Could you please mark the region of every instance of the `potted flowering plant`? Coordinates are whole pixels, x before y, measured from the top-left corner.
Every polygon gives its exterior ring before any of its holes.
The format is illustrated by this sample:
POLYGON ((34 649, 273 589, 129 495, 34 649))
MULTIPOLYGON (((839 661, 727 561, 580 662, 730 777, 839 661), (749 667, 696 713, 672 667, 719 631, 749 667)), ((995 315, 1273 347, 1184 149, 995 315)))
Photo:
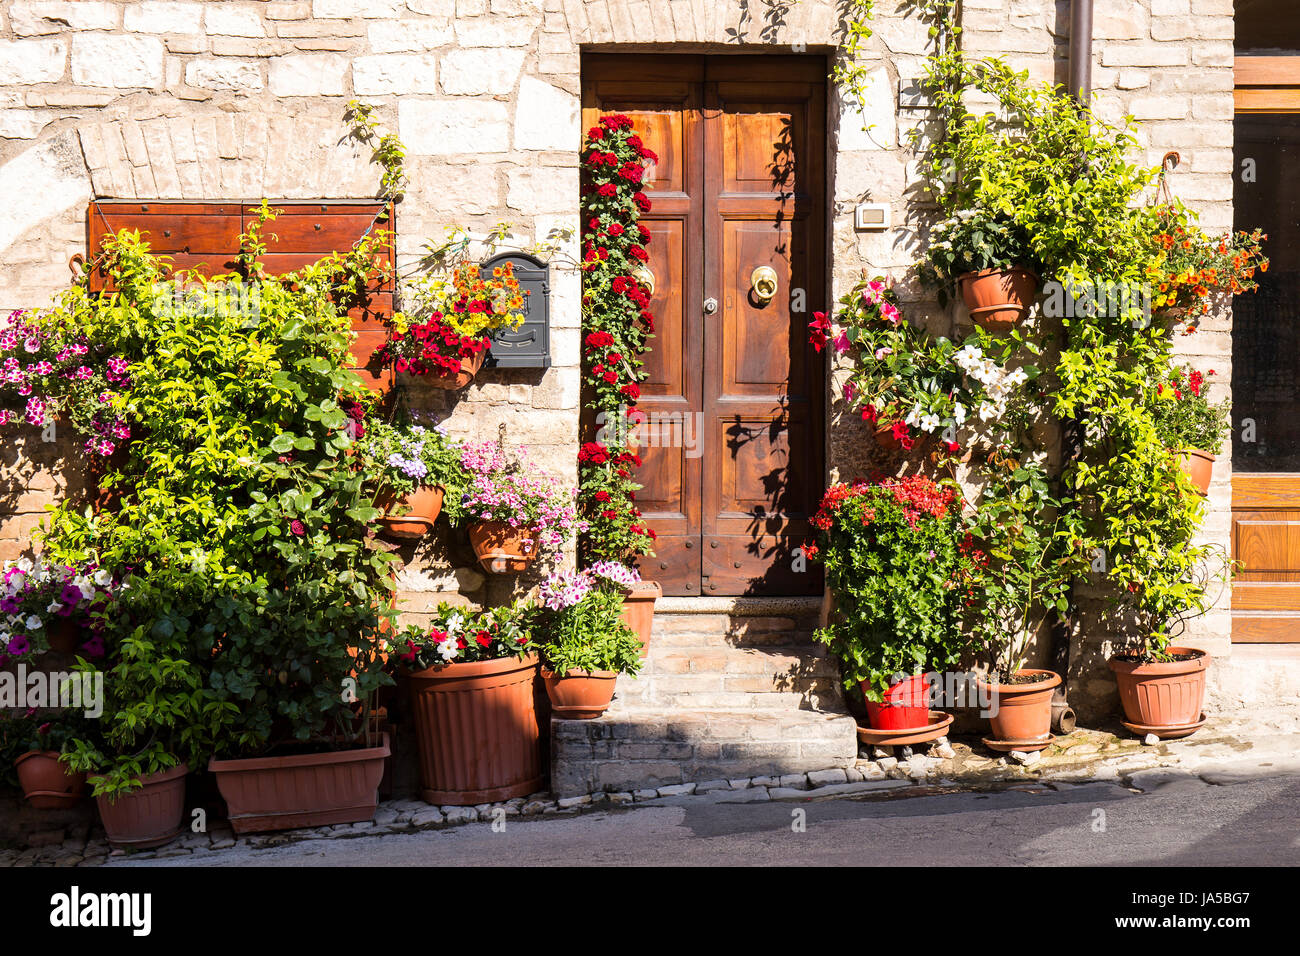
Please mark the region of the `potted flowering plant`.
POLYGON ((458 503, 468 476, 461 462, 460 445, 447 437, 444 426, 425 427, 404 415, 392 421, 377 419, 358 421, 358 449, 374 477, 377 506, 386 512, 380 520, 390 535, 404 538, 419 537, 431 531, 447 497, 458 503))
POLYGON ((1244 294, 1258 290, 1255 272, 1267 272, 1269 261, 1262 253, 1262 244, 1267 238, 1261 230, 1239 231, 1215 237, 1196 226, 1181 207, 1168 205, 1160 208, 1153 240, 1158 250, 1151 267, 1151 279, 1154 290, 1151 307, 1155 313, 1177 321, 1184 335, 1194 332, 1200 319, 1211 311, 1215 296, 1244 294))
POLYGON ((85 797, 86 773, 71 770, 60 761, 69 739, 87 734, 86 719, 75 711, 65 711, 56 714, 44 715, 29 713, 18 717, 0 718, 0 736, 4 753, 12 758, 16 776, 28 802, 36 809, 51 809, 72 806, 85 797))
POLYGON ((574 493, 565 491, 554 477, 545 474, 529 461, 521 450, 508 456, 499 442, 466 443, 462 448, 461 461, 468 474, 468 483, 458 505, 459 513, 468 521, 470 542, 482 566, 491 573, 516 573, 528 567, 541 551, 557 549, 583 528, 577 516, 574 493))
POLYGON ((975 323, 990 331, 1001 332, 1009 330, 1026 317, 1036 295, 1039 281, 1027 233, 1011 216, 985 209, 978 205, 956 211, 933 226, 921 276, 932 284, 949 287, 955 282, 975 323))
POLYGON ((555 715, 566 718, 587 719, 598 717, 610 706, 619 673, 636 674, 641 666, 641 643, 623 618, 623 588, 628 576, 619 572, 622 566, 609 563, 583 571, 554 573, 539 588, 538 638, 543 664, 541 672, 555 715))
POLYGON ((391 662, 408 670, 419 756, 422 799, 436 805, 473 805, 510 799, 540 791, 543 785, 543 742, 537 713, 536 684, 538 664, 530 629, 530 607, 520 604, 483 610, 440 604, 426 626, 409 626, 395 637, 391 662))
POLYGON ((804 550, 825 564, 827 584, 835 600, 835 616, 814 635, 838 657, 845 687, 861 689, 872 728, 898 730, 923 728, 930 724, 924 674, 956 664, 962 648, 960 618, 962 606, 961 577, 964 565, 958 492, 919 474, 867 483, 835 484, 827 491, 812 521, 820 541, 804 550))
POLYGON ((25 557, 15 562, 6 562, 3 571, 3 585, 0 589, 0 612, 5 616, 0 626, 0 655, 10 659, 24 659, 48 651, 70 654, 78 652, 90 659, 104 655, 104 645, 96 612, 104 610, 112 600, 117 583, 106 569, 50 563, 25 557))
POLYGON ((524 320, 525 291, 521 290, 510 263, 494 267, 486 277, 477 263, 461 262, 452 267, 449 274, 435 273, 427 276, 411 290, 415 305, 411 313, 396 313, 388 320, 390 339, 380 352, 381 360, 393 362, 396 372, 416 375, 435 387, 451 389, 467 386, 482 366, 491 343, 490 335, 499 330, 517 328, 524 320))
POLYGON ((1185 366, 1171 370, 1169 381, 1156 385, 1156 399, 1152 405, 1155 426, 1159 438, 1178 460, 1182 470, 1200 495, 1207 496, 1214 462, 1230 430, 1230 402, 1226 399, 1217 403, 1210 402, 1208 395, 1208 378, 1216 373, 1212 370, 1205 374, 1185 366))

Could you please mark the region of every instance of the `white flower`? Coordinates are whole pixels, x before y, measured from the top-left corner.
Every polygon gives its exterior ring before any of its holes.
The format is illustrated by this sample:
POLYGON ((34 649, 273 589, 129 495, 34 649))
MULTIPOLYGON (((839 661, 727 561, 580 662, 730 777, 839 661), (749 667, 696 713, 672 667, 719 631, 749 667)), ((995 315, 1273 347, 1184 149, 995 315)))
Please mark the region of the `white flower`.
POLYGON ((464 621, 463 617, 459 612, 455 612, 448 617, 445 629, 449 637, 457 633, 460 629, 464 621))
POLYGON ((444 661, 449 662, 453 660, 458 654, 458 649, 456 640, 449 636, 448 638, 442 641, 437 644, 437 651, 444 661))
POLYGON ((1022 369, 1017 369, 1006 376, 1006 381, 1015 386, 1021 385, 1028 381, 1028 374, 1022 369))
POLYGON ((963 424, 967 416, 967 410, 960 402, 956 402, 954 408, 954 419, 958 425, 963 424))
POLYGON ((83 599, 89 600, 95 596, 96 590, 92 582, 84 576, 78 576, 73 582, 82 593, 83 599))
POLYGON ((936 415, 930 414, 925 414, 920 419, 920 425, 921 429, 927 432, 933 432, 938 428, 940 421, 936 415))
POLYGON ((100 587, 107 587, 111 585, 112 581, 112 575, 107 569, 101 568, 96 571, 92 577, 93 582, 100 587))
POLYGON ((1000 409, 994 404, 989 402, 985 402, 981 404, 979 411, 979 416, 982 421, 986 422, 993 418, 998 417, 1000 409))
POLYGON ((62 610, 64 606, 56 600, 51 602, 47 607, 47 613, 57 613, 62 610))
POLYGON ((28 615, 24 625, 30 630, 40 630, 43 626, 43 620, 37 615, 28 615))
POLYGON ((911 427, 915 427, 920 423, 922 411, 919 405, 916 405, 905 419, 905 424, 911 427))

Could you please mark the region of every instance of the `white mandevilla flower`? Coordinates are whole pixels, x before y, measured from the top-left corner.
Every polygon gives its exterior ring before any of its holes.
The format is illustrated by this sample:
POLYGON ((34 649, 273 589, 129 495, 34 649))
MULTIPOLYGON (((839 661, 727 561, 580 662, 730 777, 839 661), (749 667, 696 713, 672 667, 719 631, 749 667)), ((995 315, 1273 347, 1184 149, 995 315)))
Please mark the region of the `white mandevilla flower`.
POLYGON ((925 414, 920 419, 920 425, 921 429, 927 432, 934 432, 939 426, 940 420, 936 415, 930 414, 925 414))
POLYGON ((449 635, 446 639, 437 644, 437 651, 444 661, 449 662, 453 660, 458 654, 458 649, 456 640, 449 635))
POLYGON ((920 422, 922 413, 919 405, 916 405, 905 419, 905 423, 910 427, 917 427, 920 422))

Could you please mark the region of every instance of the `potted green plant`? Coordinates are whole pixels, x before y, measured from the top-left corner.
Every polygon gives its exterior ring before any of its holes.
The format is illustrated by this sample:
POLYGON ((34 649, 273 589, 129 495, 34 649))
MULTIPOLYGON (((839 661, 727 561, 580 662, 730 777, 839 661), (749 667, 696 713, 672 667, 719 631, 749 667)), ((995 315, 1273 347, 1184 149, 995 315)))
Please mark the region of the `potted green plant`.
POLYGON ((402 538, 417 538, 431 532, 447 500, 458 504, 468 477, 460 459, 460 445, 447 437, 443 426, 428 427, 417 423, 405 415, 394 421, 366 419, 361 405, 350 408, 360 453, 375 482, 376 506, 385 510, 380 522, 391 536, 402 538))
POLYGON ((827 585, 834 600, 834 615, 814 636, 838 657, 845 687, 861 690, 873 729, 911 730, 929 725, 929 693, 922 676, 956 665, 963 647, 960 625, 962 568, 960 500, 955 489, 919 475, 850 484, 838 483, 829 488, 812 520, 819 541, 804 551, 825 564, 827 585))
POLYGON ((974 323, 996 333, 1008 331, 1026 318, 1037 294, 1039 281, 1026 231, 1010 215, 987 209, 977 204, 960 210, 933 225, 930 233, 925 274, 933 280, 956 284, 974 323))
POLYGON ((574 572, 556 572, 539 587, 538 638, 542 662, 541 674, 555 715, 567 719, 590 719, 600 716, 610 705, 619 673, 636 674, 641 666, 641 643, 623 619, 623 589, 613 568, 607 566, 574 572))
POLYGON ((468 523, 470 543, 483 568, 492 573, 517 573, 527 568, 543 550, 556 550, 580 530, 574 493, 563 488, 557 479, 534 466, 521 450, 508 455, 499 442, 465 443, 462 449, 461 462, 468 474, 468 482, 458 505, 459 512, 468 523))
POLYGON ((1207 496, 1214 462, 1231 428, 1229 419, 1230 403, 1227 399, 1213 404, 1208 398, 1209 378, 1215 374, 1212 370, 1205 374, 1187 367, 1171 369, 1168 380, 1156 385, 1156 397, 1152 405, 1156 430, 1160 440, 1178 460, 1180 467, 1200 496, 1207 496))
POLYGON ((511 799, 540 791, 544 785, 543 742, 537 711, 537 660, 530 629, 528 606, 520 604, 483 610, 440 604, 426 626, 410 625, 395 637, 390 663, 408 671, 418 752, 422 799, 434 805, 474 805, 511 799))

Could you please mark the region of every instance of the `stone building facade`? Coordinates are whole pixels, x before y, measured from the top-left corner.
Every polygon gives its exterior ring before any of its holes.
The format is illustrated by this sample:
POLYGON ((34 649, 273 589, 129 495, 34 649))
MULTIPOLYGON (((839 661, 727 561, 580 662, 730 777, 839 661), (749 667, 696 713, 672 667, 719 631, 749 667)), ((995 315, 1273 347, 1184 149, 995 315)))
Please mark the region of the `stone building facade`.
MULTIPOLYGON (((597 53, 788 54, 834 57, 846 5, 827 0, 756 4, 735 0, 146 0, 2 0, 0 9, 0 308, 38 308, 69 281, 68 258, 86 251, 86 211, 90 200, 353 199, 374 197, 379 174, 365 149, 344 138, 343 107, 353 97, 376 105, 379 119, 407 145, 410 183, 397 216, 399 266, 408 267, 454 223, 482 232, 505 220, 522 246, 563 229, 577 231, 584 60, 597 53)), ((1131 113, 1141 124, 1141 160, 1155 164, 1171 149, 1181 156, 1172 186, 1210 229, 1227 229, 1233 218, 1234 13, 1232 0, 1096 0, 1092 66, 1098 111, 1108 119, 1131 113)), ((943 311, 904 279, 918 241, 917 170, 905 136, 928 112, 911 91, 930 46, 925 26, 895 0, 879 0, 865 56, 867 95, 863 112, 827 95, 827 298, 841 296, 863 269, 896 276, 911 307, 938 330, 966 321, 960 307, 943 311), (891 229, 855 229, 854 208, 864 200, 889 206, 891 229)), ((551 364, 547 370, 485 370, 463 393, 421 395, 428 408, 445 411, 455 434, 494 439, 501 430, 567 481, 575 481, 580 404, 579 278, 560 255, 551 278, 551 364)), ((963 0, 963 46, 972 53, 1001 55, 1038 79, 1065 82, 1070 0, 963 0)), ((12 488, 0 521, 0 559, 24 550, 44 505, 63 491, 65 447, 47 448, 30 436, 4 442, 3 469, 12 488)), ((805 631, 808 606, 682 598, 665 602, 663 627, 686 647, 706 635, 805 631)), ((509 585, 486 580, 456 542, 440 542, 404 553, 409 563, 399 582, 407 610, 418 614, 439 600, 497 600, 509 585)), ((1227 592, 1213 613, 1195 623, 1191 639, 1222 662, 1210 673, 1218 707, 1243 705, 1292 672, 1251 647, 1231 645, 1227 592)), ((1084 717, 1100 717, 1114 707, 1113 683, 1105 669, 1103 635, 1079 635, 1071 671, 1071 700, 1084 717)), ((1178 345, 1195 365, 1216 368, 1216 389, 1231 389, 1231 317, 1224 311, 1178 345)), ((824 480, 856 477, 868 464, 869 438, 830 412, 824 480)), ((1204 535, 1227 547, 1231 528, 1231 463, 1226 453, 1216 467, 1204 535)), ((660 706, 682 707, 669 661, 646 676, 661 685, 660 706)))

